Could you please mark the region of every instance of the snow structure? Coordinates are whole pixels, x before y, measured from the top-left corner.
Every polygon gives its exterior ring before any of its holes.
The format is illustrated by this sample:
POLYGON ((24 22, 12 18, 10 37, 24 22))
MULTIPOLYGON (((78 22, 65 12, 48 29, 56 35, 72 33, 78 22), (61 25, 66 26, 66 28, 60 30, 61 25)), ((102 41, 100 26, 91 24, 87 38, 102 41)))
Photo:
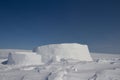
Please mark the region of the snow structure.
POLYGON ((8 58, 7 64, 14 65, 38 65, 42 64, 41 60, 41 56, 36 54, 37 53, 29 52, 12 52, 14 53, 9 53, 8 58))
POLYGON ((53 61, 61 61, 61 59, 75 59, 81 61, 93 61, 91 57, 89 52, 88 47, 87 45, 83 45, 76 43, 65 43, 63 44, 53 44, 41 46, 34 49, 33 52, 37 52, 36 53, 41 55, 42 59, 43 62, 46 63, 53 61))
POLYGON ((32 52, 32 50, 27 50, 15 49, 0 49, 0 58, 6 59, 7 57, 8 59, 8 55, 9 53, 20 52, 32 52))

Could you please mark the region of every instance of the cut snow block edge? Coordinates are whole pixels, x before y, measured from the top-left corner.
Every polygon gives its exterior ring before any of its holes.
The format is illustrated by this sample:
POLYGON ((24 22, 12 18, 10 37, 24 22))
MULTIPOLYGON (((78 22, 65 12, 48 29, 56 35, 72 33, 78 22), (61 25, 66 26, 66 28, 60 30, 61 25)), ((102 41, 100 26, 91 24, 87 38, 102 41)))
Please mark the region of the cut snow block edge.
POLYGON ((8 60, 6 64, 13 65, 39 65, 43 64, 41 60, 41 56, 35 53, 31 52, 16 52, 12 53, 9 53, 8 58, 8 60))
POLYGON ((60 61, 62 59, 75 59, 81 61, 93 61, 92 57, 90 55, 89 50, 87 45, 83 45, 76 43, 66 43, 62 44, 52 44, 48 45, 40 46, 34 49, 33 52, 37 52, 36 53, 41 55, 42 59, 42 62, 47 63, 51 61, 60 61))

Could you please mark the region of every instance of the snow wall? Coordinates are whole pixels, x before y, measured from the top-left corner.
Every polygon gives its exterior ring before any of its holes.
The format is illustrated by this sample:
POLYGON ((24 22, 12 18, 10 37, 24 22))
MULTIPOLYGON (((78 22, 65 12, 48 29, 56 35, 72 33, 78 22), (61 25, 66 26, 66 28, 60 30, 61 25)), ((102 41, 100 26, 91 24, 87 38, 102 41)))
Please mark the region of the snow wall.
POLYGON ((18 52, 32 52, 32 50, 27 50, 15 49, 0 49, 0 58, 6 59, 7 57, 8 59, 8 55, 9 53, 18 52))
POLYGON ((89 50, 87 45, 83 45, 76 43, 65 43, 63 44, 54 44, 41 46, 34 49, 33 52, 37 52, 36 53, 41 55, 42 59, 43 62, 46 63, 50 61, 60 61, 62 59, 76 59, 82 61, 92 61, 92 59, 90 55, 89 50))
POLYGON ((38 65, 42 64, 41 60, 41 56, 35 53, 31 52, 11 52, 13 53, 9 53, 8 58, 7 64, 14 65, 38 65))

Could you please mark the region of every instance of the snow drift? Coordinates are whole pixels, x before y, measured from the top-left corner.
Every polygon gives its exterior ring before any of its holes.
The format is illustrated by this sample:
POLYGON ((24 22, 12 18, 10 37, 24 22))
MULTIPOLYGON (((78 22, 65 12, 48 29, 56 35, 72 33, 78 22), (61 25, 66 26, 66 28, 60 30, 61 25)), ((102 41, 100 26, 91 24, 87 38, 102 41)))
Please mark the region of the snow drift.
POLYGON ((62 59, 76 59, 82 61, 92 61, 92 59, 89 52, 88 47, 87 45, 83 45, 75 43, 66 43, 64 44, 54 44, 41 46, 34 49, 33 51, 36 52, 36 53, 41 55, 42 59, 43 62, 46 63, 52 61, 60 61, 62 59))
POLYGON ((42 64, 41 60, 41 56, 36 54, 37 53, 29 52, 15 52, 13 53, 9 53, 8 58, 7 64, 8 64, 12 65, 10 64, 19 65, 38 65, 42 64))

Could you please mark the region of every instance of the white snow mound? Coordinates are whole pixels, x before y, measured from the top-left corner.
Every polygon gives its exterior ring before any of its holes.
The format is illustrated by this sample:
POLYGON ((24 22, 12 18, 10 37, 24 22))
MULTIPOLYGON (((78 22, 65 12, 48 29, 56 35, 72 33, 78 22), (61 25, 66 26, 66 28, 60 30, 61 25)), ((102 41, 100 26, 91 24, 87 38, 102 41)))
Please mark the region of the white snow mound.
POLYGON ((52 61, 60 61, 62 59, 76 59, 82 61, 92 61, 92 59, 89 52, 88 47, 87 45, 83 45, 76 43, 65 43, 63 44, 54 44, 41 46, 34 49, 33 51, 41 55, 42 59, 43 62, 46 63, 52 61))
POLYGON ((9 53, 8 58, 7 64, 8 64, 12 65, 10 64, 17 65, 38 65, 42 64, 41 60, 41 56, 36 54, 37 53, 29 52, 15 52, 13 53, 9 53))

